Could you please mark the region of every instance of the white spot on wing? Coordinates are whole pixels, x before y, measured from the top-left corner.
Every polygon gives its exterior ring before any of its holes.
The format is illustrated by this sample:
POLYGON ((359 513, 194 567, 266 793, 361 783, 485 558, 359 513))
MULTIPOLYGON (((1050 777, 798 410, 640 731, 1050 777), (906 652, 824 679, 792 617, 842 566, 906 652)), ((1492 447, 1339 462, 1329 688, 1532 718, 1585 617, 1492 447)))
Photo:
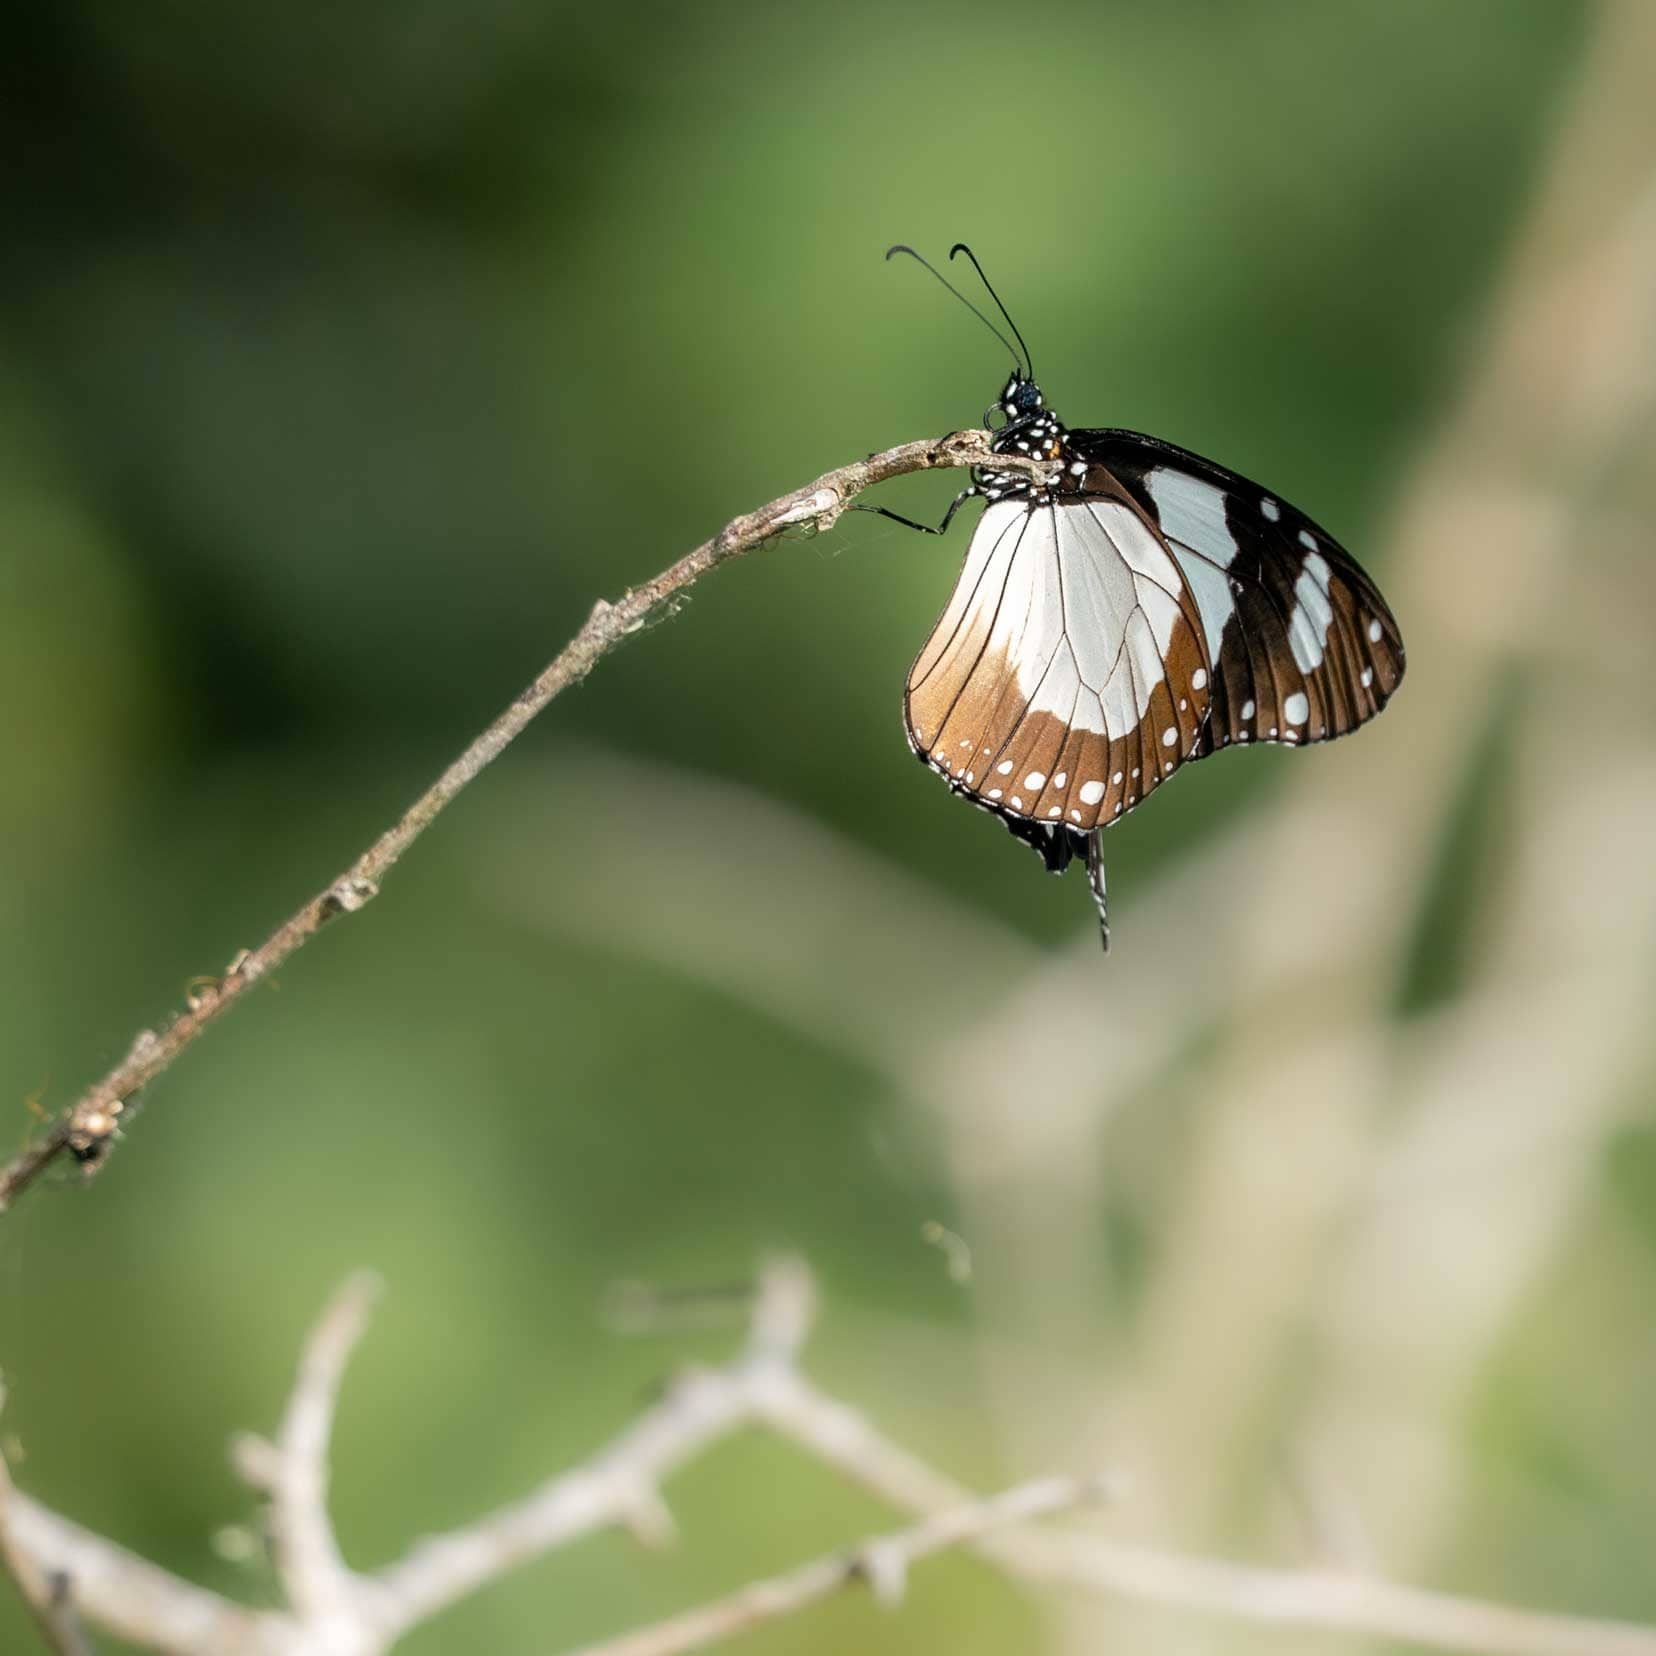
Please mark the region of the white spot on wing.
POLYGON ((1176 726, 1169 726, 1164 731, 1162 737, 1162 744, 1165 746, 1172 746, 1177 739, 1178 732, 1176 726))
POLYGON ((1240 717, 1245 720, 1252 719, 1256 711, 1256 705, 1253 699, 1249 699, 1244 703, 1240 713, 1240 717))
POLYGON ((1378 618, 1369 622, 1368 635, 1370 642, 1379 642, 1382 635, 1382 626, 1378 618))
POLYGON ((1045 773, 1038 771, 1032 771, 1025 777, 1024 786, 1034 792, 1038 792, 1046 781, 1045 773))
MULTIPOLYGON (((1088 806, 1096 804, 1103 798, 1105 791, 1105 784, 1099 780, 1089 780, 1082 785, 1078 796, 1082 804, 1088 806)), ((1119 773, 1117 773, 1117 778, 1119 782, 1119 773)))
POLYGON ((1271 497, 1264 497, 1261 501, 1261 510, 1266 519, 1273 522, 1278 521, 1280 517, 1280 508, 1277 502, 1271 497))
POLYGON ((1284 701, 1284 716, 1290 725, 1302 725, 1307 721, 1309 713, 1308 696, 1302 691, 1295 691, 1284 701))
POLYGON ((1205 687, 1208 677, 1206 669, 1198 667, 1191 675, 1190 684, 1192 689, 1198 691, 1205 687))
POLYGON ((1145 482, 1155 504, 1162 531, 1169 539, 1177 540, 1221 566, 1228 566, 1238 548, 1226 522, 1226 492, 1187 472, 1169 467, 1156 467, 1146 474, 1145 482))
POLYGON ((1289 642, 1295 660, 1302 672, 1309 673, 1322 664, 1328 631, 1333 621, 1333 610, 1328 591, 1329 566, 1320 554, 1313 552, 1308 555, 1294 588, 1296 604, 1289 621, 1289 642))

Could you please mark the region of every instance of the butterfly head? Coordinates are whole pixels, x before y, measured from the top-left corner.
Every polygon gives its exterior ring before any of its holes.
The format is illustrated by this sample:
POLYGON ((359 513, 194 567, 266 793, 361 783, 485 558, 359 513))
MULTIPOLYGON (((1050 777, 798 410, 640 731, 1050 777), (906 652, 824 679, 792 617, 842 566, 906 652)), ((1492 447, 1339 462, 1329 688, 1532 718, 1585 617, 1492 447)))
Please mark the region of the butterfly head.
MULTIPOLYGON (((964 252, 1011 332, 1015 346, 988 317, 912 247, 900 243, 887 250, 887 260, 900 253, 915 259, 988 328, 1013 356, 1013 369, 999 396, 984 413, 983 424, 992 431, 991 451, 1046 461, 1067 460, 1065 428, 1046 405, 1044 396, 1034 377, 1031 357, 1020 333, 969 248, 959 242, 950 250, 950 259, 964 252)), ((992 466, 974 468, 974 491, 994 502, 1008 496, 1031 496, 1038 488, 1050 497, 1061 486, 1057 475, 1039 483, 1022 470, 1001 471, 992 466)))
POLYGON ((1044 397, 1038 385, 1031 379, 1015 371, 1008 380, 996 403, 986 410, 984 418, 986 426, 996 423, 996 415, 1004 416, 1004 423, 1008 424, 1037 415, 1044 408, 1044 397))
POLYGON ((1065 429, 1054 413, 1047 407, 1040 386, 1031 378, 1014 370, 996 402, 985 411, 984 422, 994 433, 991 448, 998 453, 1018 453, 1045 459, 1060 458, 1065 429))

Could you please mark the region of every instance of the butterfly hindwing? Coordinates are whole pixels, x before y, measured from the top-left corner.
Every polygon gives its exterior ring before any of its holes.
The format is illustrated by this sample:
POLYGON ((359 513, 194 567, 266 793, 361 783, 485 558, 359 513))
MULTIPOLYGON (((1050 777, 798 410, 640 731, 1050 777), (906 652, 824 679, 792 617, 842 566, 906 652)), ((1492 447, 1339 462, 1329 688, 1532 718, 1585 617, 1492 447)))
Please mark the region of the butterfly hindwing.
POLYGON ((1219 465, 1159 439, 1123 430, 1071 430, 1067 435, 1071 450, 1118 481, 1159 529, 1196 599, 1213 670, 1212 707, 1196 756, 1248 741, 1310 742, 1344 735, 1378 713, 1402 679, 1405 656, 1397 623, 1374 584, 1332 537, 1283 499, 1219 465))
POLYGON ((904 710, 912 746, 957 789, 1007 818, 1080 835, 1121 815, 1200 748, 1209 705, 1209 661, 1198 600, 1168 547, 1139 505, 1104 478, 1100 491, 992 502, 976 527, 956 589, 910 672, 904 710))

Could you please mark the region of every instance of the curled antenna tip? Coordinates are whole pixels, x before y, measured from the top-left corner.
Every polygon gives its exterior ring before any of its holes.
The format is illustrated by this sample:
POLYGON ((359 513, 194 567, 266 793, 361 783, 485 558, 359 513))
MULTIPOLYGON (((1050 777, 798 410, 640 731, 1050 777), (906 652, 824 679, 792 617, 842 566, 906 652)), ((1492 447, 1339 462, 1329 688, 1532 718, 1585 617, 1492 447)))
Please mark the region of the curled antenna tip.
POLYGON ((968 245, 958 241, 951 249, 949 257, 951 262, 957 254, 964 253, 972 265, 984 287, 1010 329, 1022 353, 1022 361, 1030 379, 1034 378, 1032 360, 1026 344, 1006 308, 986 276, 978 259, 968 245))
MULTIPOLYGON (((927 270, 955 297, 987 326, 1013 356, 1015 371, 1020 377, 1026 377, 1025 370, 1029 360, 1026 347, 1020 360, 1018 352, 988 317, 956 288, 914 248, 906 244, 895 244, 886 251, 886 261, 898 253, 910 255, 927 270)), ((985 279, 984 285, 1010 326, 1011 320, 985 279)), ((966 251, 981 280, 984 274, 968 247, 966 251)), ((1011 331, 1021 347, 1022 341, 1014 325, 1011 331)), ((956 244, 955 252, 964 248, 964 244, 956 244)), ((1027 377, 1033 377, 1031 368, 1027 377)))

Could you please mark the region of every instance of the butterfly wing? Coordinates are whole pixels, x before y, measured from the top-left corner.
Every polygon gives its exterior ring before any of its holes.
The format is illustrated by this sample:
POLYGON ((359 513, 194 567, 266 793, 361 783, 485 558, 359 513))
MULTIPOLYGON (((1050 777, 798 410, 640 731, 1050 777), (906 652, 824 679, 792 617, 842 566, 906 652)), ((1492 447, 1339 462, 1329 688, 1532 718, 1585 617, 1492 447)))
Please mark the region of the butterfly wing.
POLYGON ((1370 578, 1327 532, 1279 497, 1221 466, 1159 439, 1124 430, 1070 431, 1068 443, 1081 458, 1115 478, 1156 526, 1197 600, 1208 657, 1215 665, 1211 712, 1194 758, 1245 741, 1309 742, 1342 736, 1378 713, 1399 685, 1406 665, 1401 635, 1389 608, 1370 578))
POLYGON ((1007 818, 1014 831, 1042 848, 1034 827, 1052 830, 1049 854, 1069 852, 1076 837, 1115 819, 1201 748, 1209 700, 1209 662, 1198 601, 1165 542, 1137 504, 1106 478, 1100 492, 1040 500, 1012 499, 988 505, 977 525, 953 594, 909 673, 904 716, 912 748, 958 790, 1007 818))

